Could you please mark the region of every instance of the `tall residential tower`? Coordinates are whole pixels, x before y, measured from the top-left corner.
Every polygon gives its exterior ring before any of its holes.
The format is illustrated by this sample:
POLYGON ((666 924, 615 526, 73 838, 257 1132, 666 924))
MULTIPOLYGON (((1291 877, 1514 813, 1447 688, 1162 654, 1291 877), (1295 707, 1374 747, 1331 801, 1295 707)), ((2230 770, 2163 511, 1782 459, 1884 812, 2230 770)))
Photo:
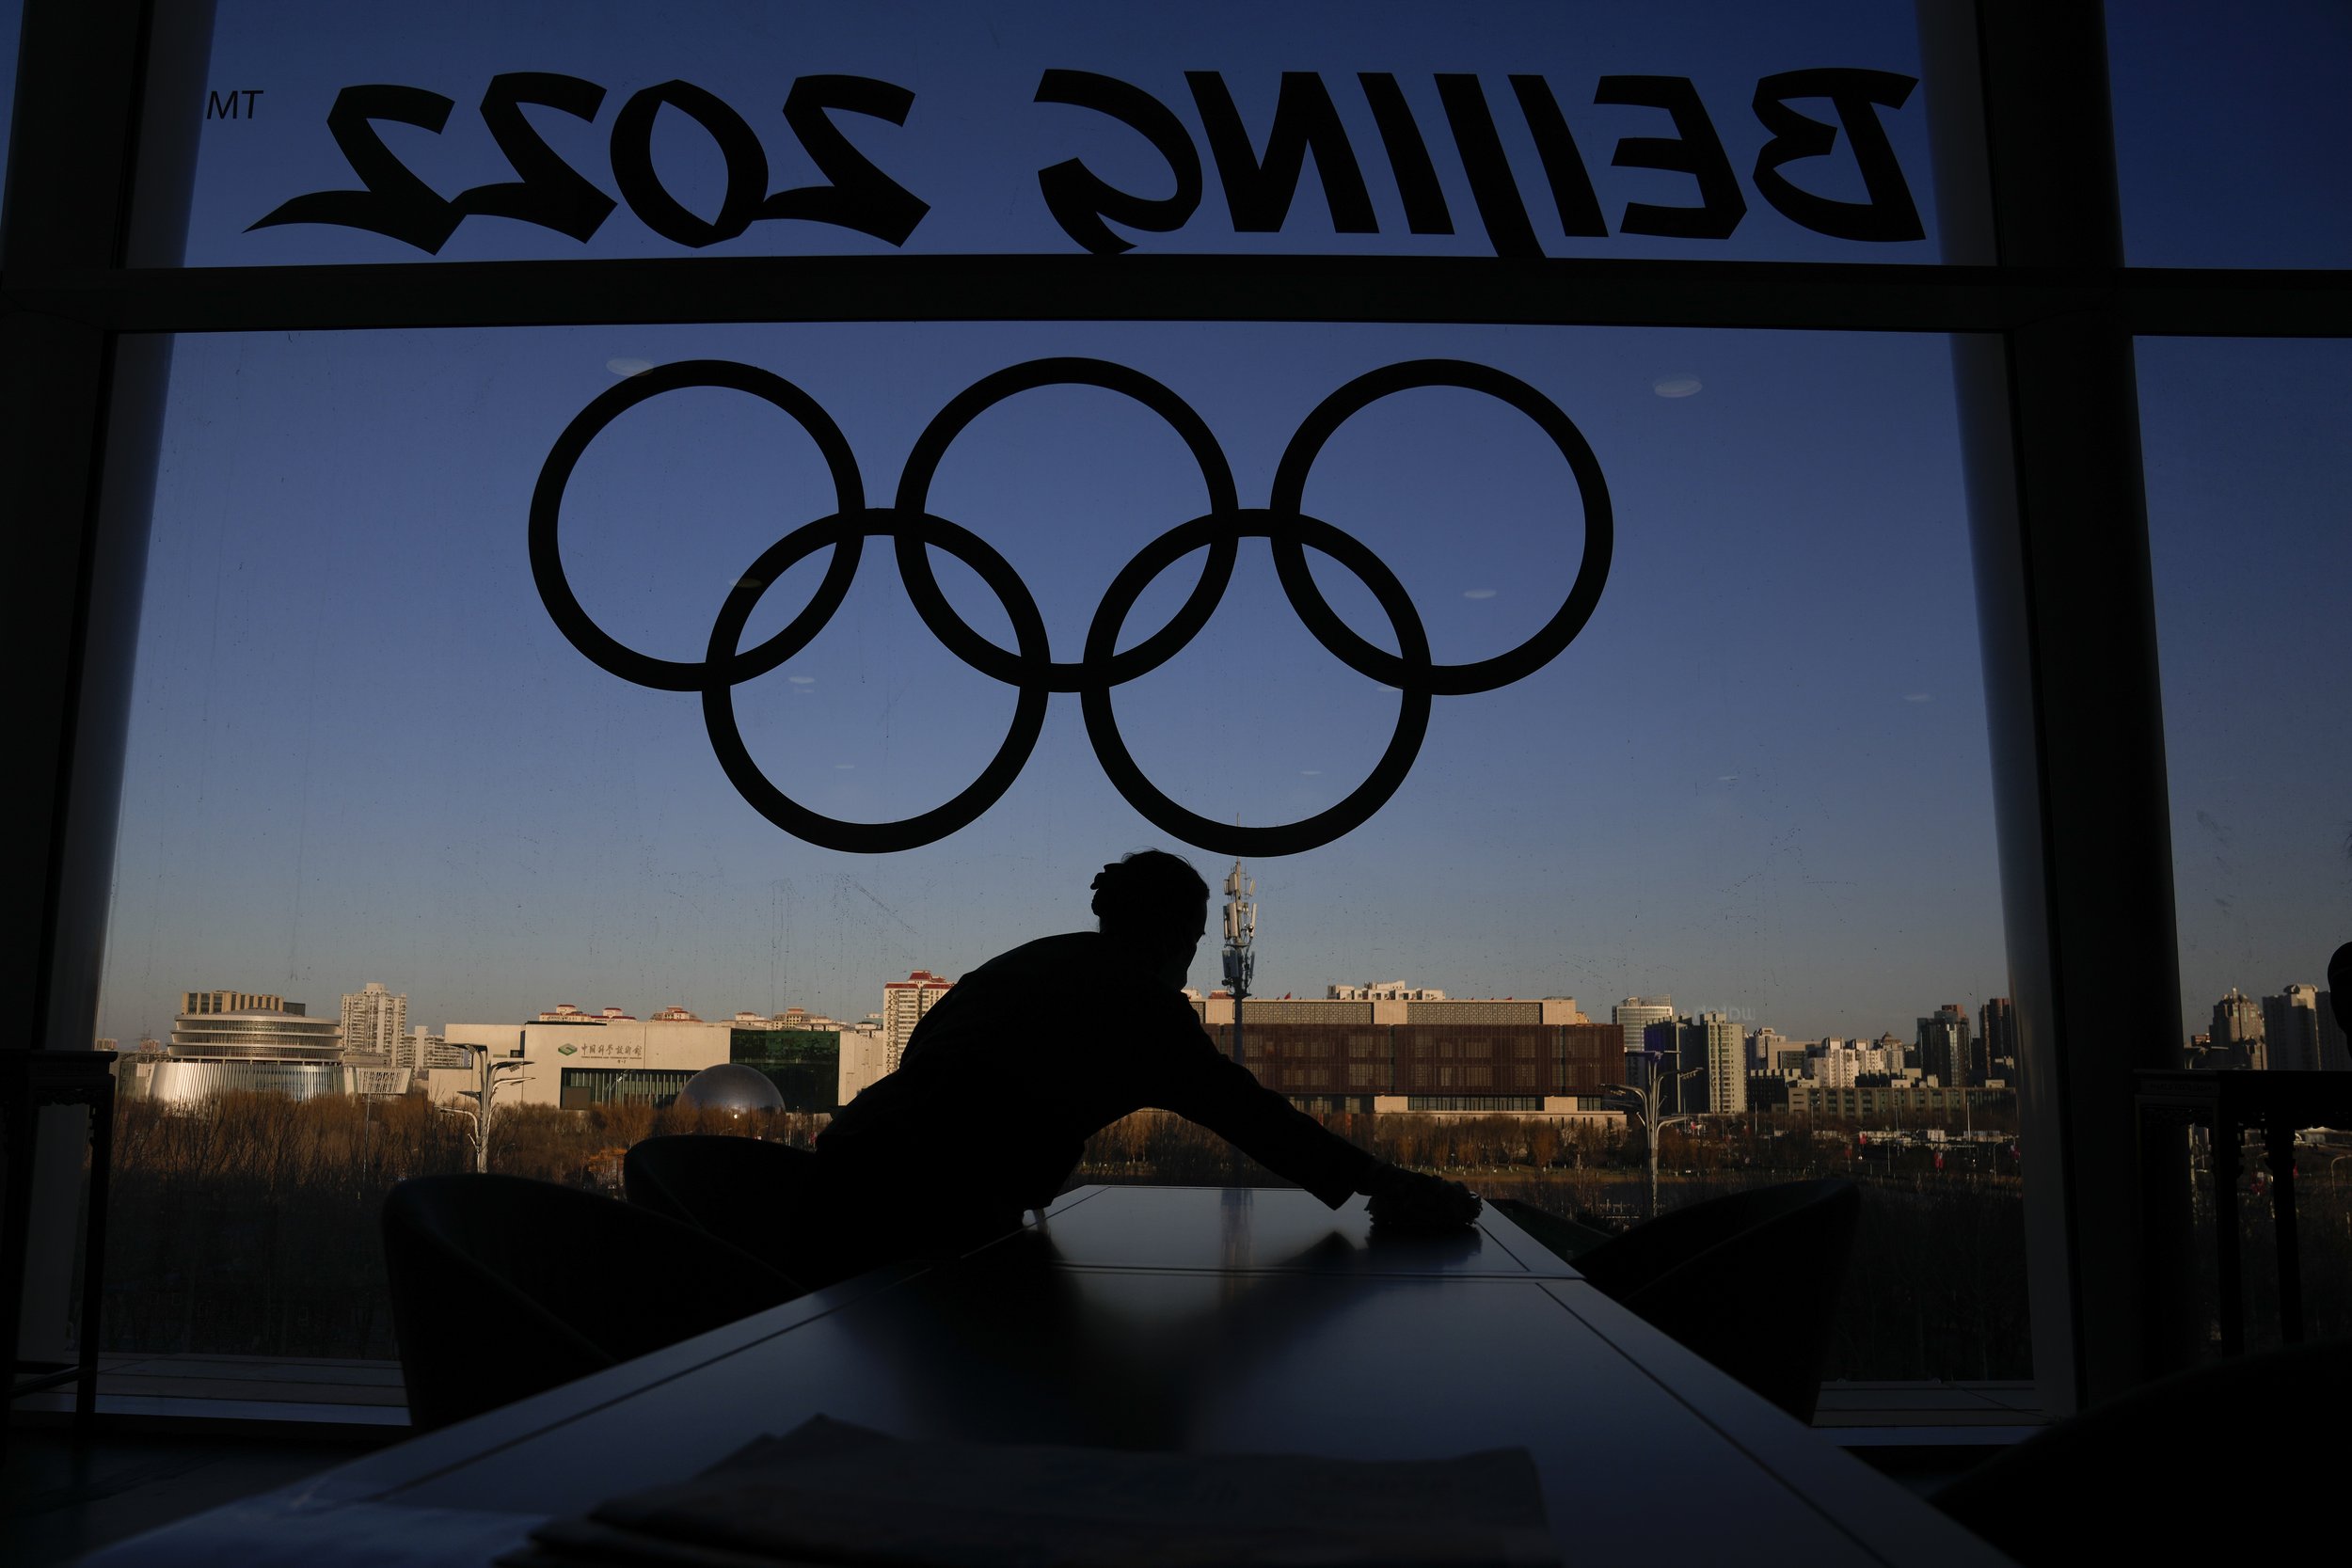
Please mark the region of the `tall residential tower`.
POLYGON ((885 982, 882 1019, 882 1074, 897 1071, 908 1040, 922 1017, 951 988, 952 982, 927 970, 914 970, 907 980, 885 982))
POLYGON ((408 1035, 406 994, 392 994, 384 984, 368 982, 359 993, 345 993, 341 1000, 341 1031, 344 1053, 381 1059, 389 1066, 416 1068, 426 1064, 415 1058, 415 1050, 408 1035))

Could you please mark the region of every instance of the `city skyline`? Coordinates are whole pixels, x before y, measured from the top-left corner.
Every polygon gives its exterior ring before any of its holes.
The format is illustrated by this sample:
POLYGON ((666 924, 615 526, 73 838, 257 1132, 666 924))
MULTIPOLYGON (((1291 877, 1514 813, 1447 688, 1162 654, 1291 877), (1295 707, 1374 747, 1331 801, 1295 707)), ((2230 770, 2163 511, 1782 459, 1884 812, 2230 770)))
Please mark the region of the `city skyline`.
MULTIPOLYGON (((1750 1067, 1768 1069, 1772 1050, 1834 1045, 1865 1048, 1904 1038, 1900 1031, 1807 1034, 1788 1031, 1735 1002, 1687 1006, 1675 1004, 1669 991, 1585 1006, 1583 998, 1565 995, 1597 1022, 1624 1026, 1629 1053, 1636 1034, 1654 1024, 1723 1022, 1767 1054, 1750 1067)), ((884 1032, 884 1051, 892 1063, 932 1000, 954 984, 959 975, 915 967, 905 977, 881 980, 882 1006, 862 1010, 794 1002, 764 1010, 710 1004, 707 1015, 691 1001, 673 998, 642 1016, 657 1022, 671 1018, 695 1022, 782 1020, 789 1013, 835 1023, 869 1022, 884 1032)), ((2217 1046, 2265 1045, 2280 1035, 2280 1019, 2310 1011, 2293 1050, 2316 1061, 2344 1029, 2332 1012, 2333 993, 2308 983, 2284 981, 2276 992, 2248 994, 2233 986, 2212 1005, 2212 1027, 2184 1033, 2184 1049, 2212 1039, 2217 1046)), ((374 980, 341 996, 342 1049, 371 1055, 412 1049, 429 1033, 427 1024, 407 1030, 409 994, 374 980), (351 1020, 361 1017, 369 1044, 354 1046, 351 1020)), ((1959 1024, 1958 1048, 1997 1063, 2015 1048, 2009 996, 1937 1004, 1933 1012, 1915 1015, 1920 1035, 1947 1019, 1959 1024)), ((1390 996, 1458 1001, 1557 1000, 1566 993, 1481 996, 1400 982, 1328 981, 1313 990, 1252 995, 1251 1002, 1333 998, 1355 1000, 1390 996)), ((568 1002, 524 1006, 510 1017, 444 1018, 438 1026, 563 1020, 640 1022, 640 1015, 608 998, 583 1006, 568 1002)), ((307 1000, 208 988, 184 991, 173 1020, 208 1016, 234 1006, 300 1013, 307 1000)), ((164 1037, 155 1029, 142 1028, 125 1036, 101 1035, 101 1041, 164 1037)), ((1194 999, 1229 996, 1221 987, 1188 986, 1194 999)))

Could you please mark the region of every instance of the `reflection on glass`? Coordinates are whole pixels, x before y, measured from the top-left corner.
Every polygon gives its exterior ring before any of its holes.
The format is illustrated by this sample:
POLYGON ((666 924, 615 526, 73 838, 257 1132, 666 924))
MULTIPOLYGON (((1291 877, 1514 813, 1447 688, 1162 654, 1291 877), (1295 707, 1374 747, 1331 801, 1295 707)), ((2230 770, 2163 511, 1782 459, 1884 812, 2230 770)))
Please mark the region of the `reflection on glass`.
POLYGON ((384 15, 262 0, 223 0, 210 82, 254 95, 205 129, 189 261, 203 265, 621 256, 1197 252, 1931 261, 1925 103, 1910 11, 1851 0, 1794 9, 1729 6, 1610 13, 1529 3, 1487 8, 1472 29, 1446 11, 1204 4, 1152 14, 1064 3, 1026 8, 1016 17, 939 3, 879 12, 720 4, 672 14, 598 6, 553 30, 536 13, 433 2, 384 15))

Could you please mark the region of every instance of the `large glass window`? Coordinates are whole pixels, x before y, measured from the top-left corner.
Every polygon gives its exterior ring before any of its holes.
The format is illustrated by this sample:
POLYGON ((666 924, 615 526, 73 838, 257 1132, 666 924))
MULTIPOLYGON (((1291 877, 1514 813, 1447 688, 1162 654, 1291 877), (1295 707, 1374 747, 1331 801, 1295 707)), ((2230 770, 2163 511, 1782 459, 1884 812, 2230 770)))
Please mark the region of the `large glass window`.
MULTIPOLYGON (((1984 723, 1946 341, 1932 337, 1640 331, 1030 325, 218 335, 177 343, 141 641, 102 1028, 169 1058, 195 992, 340 1022, 347 1066, 389 1072, 383 1101, 269 1111, 322 1160, 359 1159, 342 1209, 268 1199, 279 1249, 224 1248, 210 1289, 116 1319, 119 1344, 382 1355, 382 1340, 273 1335, 239 1269, 310 1267, 295 1227, 364 1225, 370 1185, 468 1160, 464 1127, 440 1116, 469 1047, 532 1057, 490 1164, 595 1183, 677 1085, 654 1032, 782 1073, 829 1030, 846 1056, 932 974, 948 980, 1022 938, 1082 927, 1092 870, 1129 848, 1179 843, 1114 787, 1071 694, 1049 701, 1034 752, 993 807, 939 841, 885 856, 828 849, 778 831, 722 769, 696 694, 631 685, 567 642, 532 578, 529 522, 544 460, 591 402, 691 374, 799 387, 837 424, 870 499, 892 499, 925 424, 969 386, 1040 356, 1089 356, 1149 377, 1198 412, 1245 508, 1272 496, 1284 450, 1316 404, 1367 372, 1441 356, 1479 367, 1590 445, 1589 490, 1537 420, 1485 391, 1439 384, 1397 390, 1339 425, 1306 476, 1301 510, 1362 545, 1309 551, 1314 585, 1367 644, 1405 647, 1367 581, 1394 578, 1439 663, 1491 659, 1540 632, 1572 591, 1602 485, 1614 521, 1608 581, 1582 633, 1542 668, 1482 694, 1438 697, 1403 783, 1360 829, 1302 854, 1245 854, 1259 903, 1257 994, 1276 1010, 1407 990, 1406 1023, 1331 1055, 1388 1078, 1280 1085, 1383 1152, 1603 1227, 1647 1212, 1645 1161, 1598 1087, 1649 1070, 1627 1045, 1698 1071, 1660 1147, 1661 1206, 1800 1174, 1853 1173, 1870 1195, 1836 1370, 1849 1377, 2026 1375, 2013 1078, 1985 1037, 2005 988, 1984 723), (1575 1023, 1580 1069, 1554 1083, 1550 1060, 1575 1023), (663 370, 700 359, 758 372, 663 370)), ((755 566, 777 540, 841 505, 817 443, 770 401, 733 386, 651 394, 587 442, 561 501, 560 562, 585 614, 618 642, 662 660, 704 659, 715 615, 748 573, 772 573, 740 641, 753 647, 798 618, 834 558, 755 566)), ((1112 693, 1119 730, 1145 779, 1209 824, 1293 822, 1342 803, 1378 768, 1406 702, 1327 652, 1285 594, 1265 540, 1248 537, 1212 615, 1178 654, 1112 693)), ((1017 692, 950 653, 914 607, 886 539, 870 539, 842 604, 804 648, 732 693, 747 757, 792 802, 853 824, 929 812, 979 776, 1017 718, 1017 692)), ((1161 413, 1102 385, 1048 385, 1008 396, 948 443, 922 504, 1018 574, 1056 659, 1074 659, 1112 583, 1153 539, 1213 508, 1201 461, 1161 413)), ((234 1210, 199 1160, 127 1175, 115 1229, 114 1291, 188 1291, 171 1239, 234 1210)), ((1079 1179, 1184 1180, 1239 1169, 1163 1128, 1102 1139, 1079 1179)), ((1168 561, 1128 610, 1119 646, 1134 647, 1177 614, 1207 551, 1168 561)), ((994 586, 934 548, 948 607, 1001 648, 1017 641, 994 586)), ((255 1111, 247 1100, 131 1096, 144 1126, 255 1111)), ((1041 1032, 1105 1028, 1037 999, 1041 1032)), ((1205 946, 1191 980, 1214 1015, 1217 958, 1205 946)), ((1188 849, 1214 879, 1233 857, 1188 849)))
MULTIPOLYGON (((2199 1068, 2352 1070, 2343 1022, 2352 1001, 2329 992, 2328 957, 2352 937, 2352 736, 2342 722, 2352 663, 2352 628, 2330 595, 2352 573, 2352 533, 2346 510, 2352 469, 2341 435, 2352 412, 2352 351, 2340 342, 2142 341, 2137 349, 2168 741, 2185 1063, 2199 1068)), ((2314 1338, 2351 1330, 2352 1285, 2352 1132, 2310 1129, 2299 1133, 2295 1156, 2307 1333, 2314 1338)), ((2256 1141, 2248 1143, 2243 1175, 2227 1201, 2239 1211, 2245 1233, 2248 1344, 2275 1343, 2279 1331, 2271 1173, 2256 1141)), ((2184 1244, 2204 1273, 2210 1310, 2214 1255, 2209 1165, 2198 1153, 2197 1230, 2184 1244)))
MULTIPOLYGON (((1165 530, 1216 508, 1195 451, 1164 418, 1099 385, 1022 392, 976 419, 941 456, 924 500, 945 604, 920 610, 875 538, 821 635, 726 687, 743 742, 728 769, 699 700, 601 670, 581 651, 605 634, 660 659, 710 657, 729 594, 756 594, 743 645, 794 621, 837 550, 754 565, 785 534, 846 502, 779 375, 838 422, 867 501, 889 502, 926 420, 979 379, 1043 355, 1095 356, 1156 378, 1198 411, 1233 474, 1233 502, 1264 502, 1286 439, 1350 377, 1436 355, 1480 365, 1572 423, 1613 499, 1614 553, 1581 634, 1540 669, 1431 705, 1426 737, 1352 832, 1295 853, 1250 848, 1263 961, 1246 1050, 1228 997, 1200 1001, 1264 1081, 1392 1157, 1613 1226, 1742 1181, 1850 1170, 1868 1180, 1866 1233, 1833 1363, 1851 1377, 2002 1377, 2023 1371, 2016 1033, 1994 941, 1992 837, 1944 341, 1932 337, 1290 325, 660 326, 292 334, 338 324, 1119 311, 1079 251, 1332 258, 1350 300, 1406 314, 1434 275, 1392 259, 1457 258, 1429 315, 1529 319, 1535 275, 1492 256, 1726 261, 1934 261, 1934 209, 1910 8, 792 11, 433 5, 375 16, 222 0, 197 135, 187 261, 291 267, 245 293, 235 280, 17 279, 27 309, 92 325, 253 329, 176 342, 98 1036, 128 1056, 110 1343, 141 1349, 389 1354, 370 1218, 397 1178, 481 1157, 453 1097, 486 1064, 514 1077, 488 1164, 611 1189, 621 1149, 652 1128, 704 1124, 672 1101, 684 1054, 755 1070, 785 1101, 759 1131, 805 1139, 838 1099, 886 1069, 924 999, 1013 936, 1083 922, 1083 880, 1099 858, 1343 801, 1417 711, 1373 674, 1425 634, 1438 661, 1492 657, 1536 634, 1587 540, 1558 445, 1519 411, 1455 385, 1413 386, 1343 421, 1300 485, 1308 579, 1347 630, 1302 621, 1263 539, 1242 543, 1202 625, 1110 698, 1135 774, 1106 772, 1076 699, 1025 704, 1003 676, 1014 655, 1073 658, 1121 566, 1165 530), (598 398, 723 373, 647 400, 577 454, 555 556, 583 619, 557 624, 526 546, 532 486, 568 421, 598 398), (855 825, 929 810, 1043 708, 999 800, 936 841, 886 856, 855 825), (1688 1067, 1649 1198, 1641 1141, 1609 1124, 1608 1064, 1638 1085, 1688 1067), (357 275, 335 263, 847 256, 851 269, 434 268, 357 275)), ((2342 618, 2297 609, 2341 573, 2332 345, 2139 344, 2178 876, 2185 1059, 2196 1066, 2348 1067, 2325 955, 2343 937, 2345 855, 2325 790, 2342 618)), ((2345 52, 2341 12, 2316 2, 2239 13, 2167 4, 2108 8, 2126 248, 2138 266, 2331 266, 2346 252, 2340 99, 2326 72, 2345 52)), ((2036 1110, 2069 1174, 2036 1275, 2059 1297, 2084 1237, 2121 1233, 2128 1180, 2094 1171, 2096 1105, 2036 1110)), ((1232 1153, 1165 1120, 1104 1135, 1082 1180, 1252 1178, 1232 1153)), ((2340 1136, 2297 1151, 2314 1332, 2343 1294, 2340 1136)), ((2178 331, 2202 290, 2224 330, 2322 330, 2213 278, 2117 301, 2147 331, 2178 331)), ((1992 325, 1967 313, 2000 296, 1918 270, 1855 295, 1875 325, 1992 325)), ((1120 624, 1130 649, 1186 596, 1202 554, 1157 561, 1120 624)), ((1627 293, 1714 321, 1713 276, 1631 268, 1627 293)), ((135 357, 117 355, 110 471, 147 458, 135 357)), ((34 664, 78 671, 119 617, 101 592, 34 664)), ((1136 313, 1180 313, 1216 266, 1146 270, 1136 313)), ((2066 875, 2079 849, 2055 835, 2047 914, 2069 925, 2101 879, 2066 875)), ((2258 1342, 2271 1170, 2243 1183, 2258 1342)), ((1312 314, 1327 274, 1274 279, 1236 313, 1312 314)), ((64 953, 87 927, 54 886, 26 897, 64 953)), ((0 82, 13 83, 21 0, 0 0, 0 82)), ((110 733, 103 696, 68 717, 69 748, 110 733)))

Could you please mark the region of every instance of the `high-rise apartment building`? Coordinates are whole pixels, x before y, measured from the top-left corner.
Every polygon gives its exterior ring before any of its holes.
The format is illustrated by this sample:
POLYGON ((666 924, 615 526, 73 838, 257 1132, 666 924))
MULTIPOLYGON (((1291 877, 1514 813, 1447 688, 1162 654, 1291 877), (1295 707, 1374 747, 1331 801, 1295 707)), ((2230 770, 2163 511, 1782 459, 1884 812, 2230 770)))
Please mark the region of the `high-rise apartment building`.
POLYGON ((1949 1004, 1939 1008, 1935 1014, 1917 1019, 1918 1067, 1924 1075, 1947 1087, 1965 1086, 1971 1063, 1971 1031, 1966 1010, 1959 1004, 1949 1004))
POLYGON ((882 1051, 883 1074, 898 1070, 907 1041, 921 1018, 951 989, 952 982, 927 970, 914 970, 905 981, 885 982, 882 1017, 882 1051))
POLYGON ((396 1058, 393 1066, 409 1066, 419 1069, 465 1069, 472 1066, 472 1055, 464 1046, 450 1044, 443 1036, 432 1033, 424 1025, 411 1027, 407 1035, 405 1058, 396 1058))
POLYGON ((2280 995, 2265 996, 2261 1003, 2268 1068, 2280 1070, 2318 1070, 2322 1065, 2317 990, 2310 985, 2289 984, 2280 995))
POLYGON ((407 996, 390 993, 385 985, 369 981, 358 993, 344 993, 341 1003, 341 1030, 345 1054, 379 1058, 391 1066, 414 1068, 424 1065, 411 1057, 406 1013, 407 996))
POLYGON ((1751 1070, 1771 1071, 1775 1068, 1777 1053, 1788 1048, 1789 1043, 1775 1029, 1764 1025, 1747 1037, 1748 1055, 1751 1070))
POLYGON ((1747 1043, 1738 1025, 1721 1012, 1708 1012, 1694 1018, 1668 1018, 1643 1024, 1643 1048, 1655 1061, 1653 1071, 1660 1085, 1659 1109, 1663 1113, 1745 1111, 1747 1043), (1693 1071, 1698 1075, 1685 1080, 1680 1074, 1693 1071))
POLYGON ((1740 1027, 1720 1011, 1700 1014, 1688 1039, 1697 1047, 1706 1068, 1705 1097, 1697 1101, 1712 1114, 1744 1113, 1747 1109, 1747 1046, 1740 1027))
POLYGON ((2228 993, 2214 1006, 2209 1045, 2214 1052, 2227 1052, 2231 1060, 2239 1068, 2260 1069, 2268 1066, 2265 1037, 2265 1022, 2260 1005, 2233 987, 2228 993))
POLYGON ((2017 1049, 2015 1013, 2010 999, 2004 997, 1988 998, 1979 1010, 1979 1052, 1985 1063, 1987 1080, 1995 1078, 2013 1084, 2016 1080, 2017 1049))

